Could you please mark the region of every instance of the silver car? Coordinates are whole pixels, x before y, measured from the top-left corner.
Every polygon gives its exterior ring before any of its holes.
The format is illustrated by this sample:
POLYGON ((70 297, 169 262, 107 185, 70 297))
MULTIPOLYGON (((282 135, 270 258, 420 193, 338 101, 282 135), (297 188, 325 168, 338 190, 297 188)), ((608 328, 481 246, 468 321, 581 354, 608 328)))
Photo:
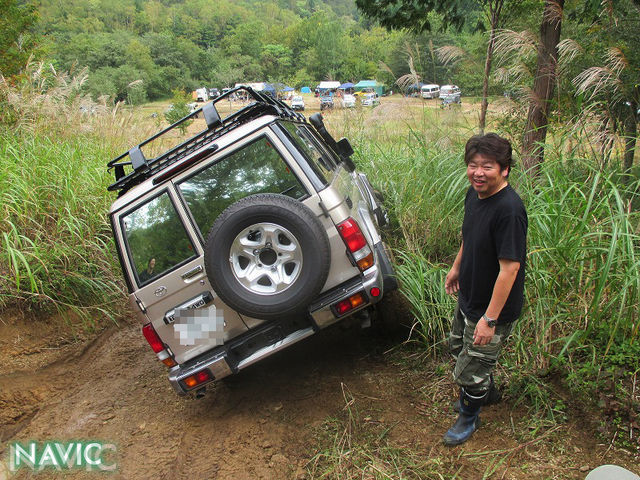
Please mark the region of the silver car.
POLYGON ((440 89, 439 95, 441 100, 443 104, 461 103, 461 91, 459 87, 455 85, 443 85, 440 89))
POLYGON ((283 103, 244 86, 228 92, 108 163, 116 177, 109 189, 120 193, 110 209, 111 224, 131 304, 143 323, 142 332, 161 362, 169 368, 169 380, 178 393, 203 392, 206 384, 235 373, 355 313, 364 316, 398 284, 379 229, 388 221, 383 207, 365 175, 356 171, 350 156, 353 152, 346 138, 336 142, 325 129, 320 113, 308 119, 283 103), (155 158, 147 158, 142 151, 153 142, 196 115, 205 118, 206 129, 155 158), (254 101, 226 118, 220 118, 215 104, 240 90, 254 101))

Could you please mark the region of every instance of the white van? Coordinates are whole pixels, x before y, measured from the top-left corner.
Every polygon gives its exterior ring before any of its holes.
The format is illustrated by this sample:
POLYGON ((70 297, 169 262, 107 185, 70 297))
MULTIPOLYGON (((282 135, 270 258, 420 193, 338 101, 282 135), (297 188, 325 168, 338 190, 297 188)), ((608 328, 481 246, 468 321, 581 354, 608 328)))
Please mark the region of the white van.
POLYGON ((438 98, 440 94, 440 89, 439 85, 435 84, 426 84, 421 87, 421 95, 423 99, 427 99, 438 98))

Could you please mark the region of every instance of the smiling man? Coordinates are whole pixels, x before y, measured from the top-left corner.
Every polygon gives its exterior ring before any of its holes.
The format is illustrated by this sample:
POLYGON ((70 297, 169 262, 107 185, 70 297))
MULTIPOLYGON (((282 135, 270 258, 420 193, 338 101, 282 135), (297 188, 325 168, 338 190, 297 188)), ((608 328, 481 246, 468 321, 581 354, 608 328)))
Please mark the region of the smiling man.
POLYGON ((459 416, 456 422, 446 433, 443 440, 446 445, 457 445, 466 441, 479 426, 479 414, 481 406, 498 401, 499 397, 493 383, 492 373, 503 345, 522 309, 526 254, 527 214, 521 199, 507 181, 513 161, 510 142, 493 133, 485 135, 472 137, 465 146, 465 160, 470 187, 465 197, 465 211, 462 229, 462 243, 451 269, 445 278, 445 289, 448 294, 458 294, 458 302, 454 315, 450 336, 450 351, 456 361, 453 376, 460 389, 459 416))

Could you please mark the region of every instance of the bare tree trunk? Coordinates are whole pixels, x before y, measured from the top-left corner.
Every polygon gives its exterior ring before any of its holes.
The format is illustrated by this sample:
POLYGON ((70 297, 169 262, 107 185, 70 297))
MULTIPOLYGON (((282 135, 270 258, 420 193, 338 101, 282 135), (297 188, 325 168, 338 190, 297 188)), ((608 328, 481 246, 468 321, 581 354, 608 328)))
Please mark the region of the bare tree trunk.
POLYGON ((479 134, 484 134, 486 123, 486 117, 488 106, 488 96, 489 78, 491 70, 492 59, 495 43, 495 32, 499 25, 500 16, 501 10, 505 0, 494 0, 488 2, 489 14, 489 18, 491 27, 489 40, 487 48, 483 81, 483 88, 481 110, 479 120, 479 134))
POLYGON ((491 69, 492 58, 495 41, 495 30, 492 25, 489 42, 487 49, 484 73, 483 82, 483 87, 481 107, 479 122, 479 132, 482 136, 485 130, 486 122, 486 117, 488 106, 488 95, 489 77, 491 69))
POLYGON ((633 104, 632 106, 633 110, 631 115, 626 118, 624 127, 625 139, 624 164, 624 175, 623 180, 626 184, 629 182, 635 154, 638 133, 637 128, 637 121, 635 113, 637 109, 637 105, 633 104))
POLYGON ((537 66, 533 89, 523 141, 522 159, 525 168, 537 171, 538 165, 544 161, 544 142, 546 138, 550 105, 556 81, 556 72, 558 53, 557 47, 560 39, 564 0, 545 0, 545 4, 540 33, 540 44, 538 50, 537 66))

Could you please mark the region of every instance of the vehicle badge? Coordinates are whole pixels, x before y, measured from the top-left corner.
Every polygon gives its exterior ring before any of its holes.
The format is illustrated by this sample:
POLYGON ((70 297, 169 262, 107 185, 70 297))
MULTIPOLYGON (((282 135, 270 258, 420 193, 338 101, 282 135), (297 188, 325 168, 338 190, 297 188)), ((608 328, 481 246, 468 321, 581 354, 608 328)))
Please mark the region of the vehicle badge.
POLYGON ((160 297, 165 295, 167 291, 167 288, 164 286, 160 286, 154 291, 154 295, 157 297, 160 297))

